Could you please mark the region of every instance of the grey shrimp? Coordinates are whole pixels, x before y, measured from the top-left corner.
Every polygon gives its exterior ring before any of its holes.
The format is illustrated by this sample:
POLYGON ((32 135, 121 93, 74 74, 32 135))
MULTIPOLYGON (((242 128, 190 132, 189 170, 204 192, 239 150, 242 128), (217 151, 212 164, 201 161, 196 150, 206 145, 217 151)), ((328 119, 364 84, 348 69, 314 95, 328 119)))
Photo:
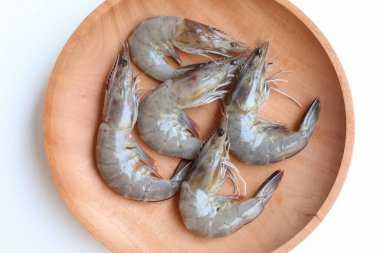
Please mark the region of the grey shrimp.
POLYGON ((227 132, 227 120, 224 116, 220 125, 209 138, 205 142, 194 162, 192 167, 186 179, 182 184, 180 194, 180 212, 185 226, 192 232, 198 235, 208 237, 221 237, 232 233, 236 231, 259 216, 277 188, 283 176, 283 171, 276 171, 264 182, 257 192, 254 197, 250 198, 239 204, 233 204, 232 200, 239 198, 239 191, 235 190, 235 194, 230 196, 217 195, 225 181, 230 178, 237 189, 238 170, 229 160, 228 154, 229 148, 229 144, 227 132))
POLYGON ((193 159, 199 150, 202 142, 198 137, 195 124, 184 109, 196 107, 209 103, 217 99, 223 98, 227 91, 224 88, 231 83, 235 73, 241 64, 246 58, 246 56, 235 56, 214 62, 210 62, 206 64, 200 64, 192 66, 193 70, 189 71, 182 75, 166 81, 152 91, 142 102, 139 109, 138 126, 138 130, 143 141, 155 150, 166 155, 181 157, 187 159, 193 159))
POLYGON ((171 179, 163 179, 159 174, 152 160, 134 140, 131 133, 137 119, 138 106, 139 100, 136 89, 138 78, 132 84, 132 71, 129 54, 128 45, 126 44, 118 56, 116 62, 108 80, 102 122, 99 128, 96 150, 96 154, 97 166, 101 175, 104 180, 113 190, 127 198, 142 201, 159 201, 172 197, 178 190, 187 172, 189 166, 185 160, 181 162, 174 173, 171 179), (145 164, 140 165, 141 161, 145 164))
POLYGON ((165 56, 171 56, 180 65, 181 61, 175 50, 175 48, 187 53, 202 55, 207 57, 206 53, 211 53, 224 56, 228 56, 229 53, 234 52, 241 53, 247 50, 246 46, 220 31, 216 29, 197 22, 179 17, 167 16, 158 16, 142 21, 129 37, 128 41, 130 45, 132 58, 135 64, 141 68, 146 73, 157 80, 164 81, 174 77, 183 70, 178 71, 168 63, 165 56))
POLYGON ((256 48, 243 67, 235 84, 235 88, 230 97, 228 102, 227 111, 230 122, 228 132, 231 139, 231 152, 240 160, 246 163, 251 164, 262 165, 276 162, 294 155, 302 150, 307 144, 313 131, 320 112, 320 101, 317 97, 304 115, 297 132, 287 131, 283 124, 269 121, 257 117, 258 112, 268 99, 270 88, 266 79, 265 81, 265 73, 267 66, 264 61, 268 47, 268 42, 265 42, 261 48, 256 48))

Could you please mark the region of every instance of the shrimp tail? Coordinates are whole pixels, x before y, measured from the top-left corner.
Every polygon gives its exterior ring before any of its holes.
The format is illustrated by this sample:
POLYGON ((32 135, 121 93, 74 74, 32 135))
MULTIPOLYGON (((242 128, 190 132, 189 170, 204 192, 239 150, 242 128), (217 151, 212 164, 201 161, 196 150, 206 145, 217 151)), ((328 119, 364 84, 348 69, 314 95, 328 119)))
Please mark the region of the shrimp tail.
POLYGON ((269 201, 272 196, 274 192, 277 188, 284 174, 285 173, 281 170, 278 170, 272 174, 261 186, 257 192, 255 196, 255 198, 260 198, 264 206, 268 201, 269 201))
POLYGON ((316 98, 310 106, 303 118, 300 125, 299 132, 304 132, 308 138, 310 137, 313 131, 317 120, 319 116, 320 110, 320 99, 318 98, 316 98))
POLYGON ((169 55, 176 61, 178 65, 182 65, 182 62, 180 58, 176 52, 173 46, 170 46, 167 52, 168 54, 169 55))
POLYGON ((192 119, 186 111, 182 111, 182 114, 181 112, 179 122, 183 124, 187 130, 189 130, 193 136, 199 138, 199 134, 197 130, 196 130, 198 126, 197 125, 192 119))
POLYGON ((171 198, 177 193, 180 188, 182 183, 186 177, 188 173, 192 167, 192 160, 188 160, 182 159, 178 165, 173 175, 170 179, 152 179, 150 183, 147 183, 143 190, 143 195, 144 195, 143 199, 146 201, 160 201, 171 198))
POLYGON ((193 160, 181 159, 181 160, 173 174, 171 180, 179 182, 179 184, 181 184, 191 169, 192 168, 193 160))

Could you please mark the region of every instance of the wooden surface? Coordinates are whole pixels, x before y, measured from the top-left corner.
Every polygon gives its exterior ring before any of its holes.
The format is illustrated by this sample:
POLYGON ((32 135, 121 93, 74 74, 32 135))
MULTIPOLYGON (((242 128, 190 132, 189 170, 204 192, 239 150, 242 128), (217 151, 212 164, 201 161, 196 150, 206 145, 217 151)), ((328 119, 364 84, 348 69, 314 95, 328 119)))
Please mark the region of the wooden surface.
MULTIPOLYGON (((84 20, 68 41, 57 61, 47 89, 44 119, 45 142, 49 163, 57 186, 68 206, 83 226, 101 242, 114 252, 287 252, 307 236, 324 218, 339 193, 347 173, 352 151, 354 130, 353 109, 348 85, 340 63, 327 41, 311 21, 287 1, 252 0, 248 1, 171 1, 157 0, 151 1, 116 0, 105 2, 84 20), (321 100, 322 112, 309 145, 299 154, 287 160, 267 166, 247 166, 233 159, 247 183, 247 196, 251 196, 263 181, 276 169, 285 169, 285 175, 282 183, 262 215, 256 220, 230 236, 216 239, 207 239, 196 236, 187 231, 181 221, 178 209, 178 197, 159 203, 143 203, 124 199, 113 192, 102 182, 95 165, 95 143, 102 112, 106 79, 115 59, 116 52, 133 28, 143 19, 158 15, 174 15, 186 17, 221 29, 253 47, 265 40, 270 40, 268 60, 275 60, 272 72, 282 69, 295 71, 285 77, 290 82, 281 86, 282 90, 298 98, 304 106, 300 109, 283 96, 272 92, 269 102, 261 113, 264 118, 285 123, 291 128, 295 128, 310 102, 318 95, 321 100)), ((205 138, 215 126, 219 116, 219 104, 214 104, 188 111, 200 127, 201 137, 205 138)), ((169 178, 179 159, 162 156, 142 144, 146 151, 156 160, 156 165, 163 174, 169 178)), ((145 76, 139 87, 155 87, 158 83, 145 76)), ((206 59, 181 55, 185 64, 206 59)), ((135 75, 141 72, 135 67, 135 75)))

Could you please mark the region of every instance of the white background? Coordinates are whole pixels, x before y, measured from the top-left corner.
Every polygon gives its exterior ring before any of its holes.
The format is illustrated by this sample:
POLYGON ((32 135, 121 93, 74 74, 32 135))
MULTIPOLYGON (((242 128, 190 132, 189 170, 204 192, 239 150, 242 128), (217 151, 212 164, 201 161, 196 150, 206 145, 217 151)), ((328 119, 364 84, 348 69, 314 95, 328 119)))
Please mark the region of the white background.
MULTIPOLYGON (((85 1, 69 0, 0 0, 0 252, 109 252, 81 227, 63 202, 53 182, 45 156, 43 141, 42 117, 44 95, 49 77, 58 54, 73 31, 86 16, 100 4, 100 0, 85 1)), ((327 37, 336 51, 345 69, 350 85, 354 101, 356 122, 356 135, 354 153, 349 173, 341 194, 328 215, 318 228, 303 242, 292 251, 293 253, 312 252, 380 252, 379 242, 380 210, 379 206, 380 180, 379 151, 380 137, 379 113, 380 31, 380 1, 371 0, 336 0, 323 0, 317 1, 291 0, 312 19, 327 37)))

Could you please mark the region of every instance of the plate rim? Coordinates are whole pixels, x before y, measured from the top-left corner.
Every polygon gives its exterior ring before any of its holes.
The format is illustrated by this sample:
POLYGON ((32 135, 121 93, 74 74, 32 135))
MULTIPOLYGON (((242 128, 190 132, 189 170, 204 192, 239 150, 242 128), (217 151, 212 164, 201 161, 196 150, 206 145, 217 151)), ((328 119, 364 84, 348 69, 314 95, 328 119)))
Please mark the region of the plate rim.
POLYGON ((349 170, 352 157, 354 142, 355 126, 353 102, 349 84, 342 65, 336 53, 328 40, 317 26, 308 16, 292 3, 287 0, 274 0, 289 11, 306 26, 319 42, 327 54, 334 68, 338 78, 343 97, 344 107, 345 105, 346 130, 344 150, 340 167, 337 176, 329 193, 324 202, 316 214, 314 214, 312 219, 307 223, 303 229, 298 232, 295 236, 274 251, 275 252, 288 252, 309 236, 324 219, 332 207, 341 191, 349 170))

